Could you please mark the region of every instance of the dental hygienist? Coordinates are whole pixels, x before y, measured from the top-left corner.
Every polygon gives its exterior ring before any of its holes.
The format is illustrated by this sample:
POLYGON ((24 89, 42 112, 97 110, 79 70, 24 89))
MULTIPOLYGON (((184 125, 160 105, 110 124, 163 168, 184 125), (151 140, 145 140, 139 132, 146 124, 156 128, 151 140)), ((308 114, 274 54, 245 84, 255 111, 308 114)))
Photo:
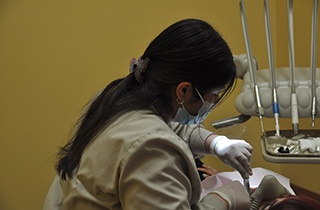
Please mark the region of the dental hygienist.
POLYGON ((226 97, 233 87, 236 75, 236 69, 231 52, 226 42, 212 26, 202 20, 194 19, 185 19, 171 25, 156 37, 138 60, 133 59, 130 66, 131 72, 125 77, 111 82, 92 102, 80 120, 76 131, 70 142, 61 149, 56 167, 57 173, 45 200, 44 210, 62 209, 67 210, 84 209, 97 210, 105 209, 120 210, 163 209, 167 210, 186 209, 240 209, 248 209, 250 204, 249 196, 244 186, 238 181, 232 182, 217 189, 200 200, 201 184, 194 160, 196 155, 211 154, 216 155, 224 162, 239 171, 245 179, 252 174, 250 166, 252 147, 244 140, 231 140, 224 136, 217 136, 200 125, 213 108, 226 97))

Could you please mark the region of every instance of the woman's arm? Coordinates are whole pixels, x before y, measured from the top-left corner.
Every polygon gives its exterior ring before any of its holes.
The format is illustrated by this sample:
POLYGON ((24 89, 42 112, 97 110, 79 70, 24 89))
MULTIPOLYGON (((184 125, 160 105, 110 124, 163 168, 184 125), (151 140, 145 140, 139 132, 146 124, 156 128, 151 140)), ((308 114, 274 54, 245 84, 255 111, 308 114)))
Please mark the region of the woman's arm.
POLYGON ((207 130, 201 125, 184 125, 174 122, 173 121, 170 125, 173 130, 188 144, 194 155, 212 154, 216 156, 226 164, 230 166, 236 170, 240 173, 242 177, 248 179, 251 174, 252 176, 251 163, 251 158, 253 150, 252 146, 244 140, 236 139, 230 139, 225 136, 217 135, 211 131, 207 130))
POLYGON ((170 210, 175 209, 195 209, 199 210, 206 209, 215 209, 224 210, 228 209, 225 200, 221 199, 221 195, 214 194, 210 194, 200 201, 198 200, 201 192, 201 187, 196 169, 194 166, 193 157, 188 147, 183 142, 179 143, 180 139, 176 138, 173 142, 169 141, 165 138, 156 138, 154 139, 141 139, 134 143, 123 160, 120 167, 119 184, 119 193, 123 209, 166 209, 170 210))

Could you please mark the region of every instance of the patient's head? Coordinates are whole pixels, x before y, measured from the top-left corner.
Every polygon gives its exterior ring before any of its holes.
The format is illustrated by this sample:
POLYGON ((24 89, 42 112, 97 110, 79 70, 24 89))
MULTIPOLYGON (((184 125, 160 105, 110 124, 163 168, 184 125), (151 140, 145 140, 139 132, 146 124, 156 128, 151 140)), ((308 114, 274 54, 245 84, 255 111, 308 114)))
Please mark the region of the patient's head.
POLYGON ((251 204, 250 209, 259 210, 320 210, 320 202, 309 197, 301 195, 291 195, 289 191, 277 180, 275 176, 271 175, 266 175, 261 181, 259 185, 250 196, 251 198, 251 204))
POLYGON ((285 195, 274 200, 270 203, 271 202, 263 202, 261 205, 259 209, 264 210, 319 210, 320 208, 320 202, 316 200, 306 196, 300 195, 285 195))

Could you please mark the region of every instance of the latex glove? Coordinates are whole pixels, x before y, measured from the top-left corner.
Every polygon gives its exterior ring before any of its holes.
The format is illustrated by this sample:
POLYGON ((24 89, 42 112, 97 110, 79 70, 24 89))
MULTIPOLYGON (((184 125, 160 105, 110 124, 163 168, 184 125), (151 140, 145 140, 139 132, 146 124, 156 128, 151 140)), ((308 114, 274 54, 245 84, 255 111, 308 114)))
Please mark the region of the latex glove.
POLYGON ((251 195, 251 203, 250 210, 258 210, 262 201, 271 201, 277 198, 282 195, 286 194, 290 194, 288 190, 281 184, 279 182, 274 175, 266 175, 261 181, 259 185, 256 189, 251 195))
POLYGON ((225 163, 233 168, 239 172, 243 178, 248 179, 251 174, 252 176, 252 170, 250 165, 251 163, 251 158, 253 150, 252 146, 250 144, 243 140, 233 139, 229 139, 225 136, 217 136, 217 137, 213 139, 210 145, 210 152, 217 156, 218 157, 225 163))
POLYGON ((248 192, 247 192, 245 187, 238 181, 234 181, 224 185, 212 192, 213 194, 217 194, 224 200, 228 203, 228 210, 248 210, 250 206, 250 198, 248 192))

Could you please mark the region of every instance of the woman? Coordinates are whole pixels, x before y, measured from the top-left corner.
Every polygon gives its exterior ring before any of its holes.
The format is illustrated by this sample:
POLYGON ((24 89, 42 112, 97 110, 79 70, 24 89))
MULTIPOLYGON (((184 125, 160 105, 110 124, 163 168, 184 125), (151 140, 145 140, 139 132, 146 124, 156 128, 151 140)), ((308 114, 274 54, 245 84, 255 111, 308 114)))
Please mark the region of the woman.
POLYGON ((201 185, 194 160, 195 155, 213 154, 240 172, 243 177, 249 177, 252 173, 250 166, 252 147, 244 140, 230 140, 224 136, 217 136, 204 129, 200 124, 215 106, 222 101, 233 88, 236 72, 232 54, 228 46, 221 36, 206 22, 195 19, 186 19, 171 25, 153 40, 139 60, 132 60, 130 67, 131 71, 127 77, 113 81, 94 99, 81 119, 78 129, 69 143, 60 150, 57 168, 58 175, 53 182, 46 199, 44 209, 210 209, 247 209, 249 205, 249 197, 244 187, 238 182, 234 182, 211 193, 200 201, 201 185), (242 196, 233 196, 238 193, 242 196))

